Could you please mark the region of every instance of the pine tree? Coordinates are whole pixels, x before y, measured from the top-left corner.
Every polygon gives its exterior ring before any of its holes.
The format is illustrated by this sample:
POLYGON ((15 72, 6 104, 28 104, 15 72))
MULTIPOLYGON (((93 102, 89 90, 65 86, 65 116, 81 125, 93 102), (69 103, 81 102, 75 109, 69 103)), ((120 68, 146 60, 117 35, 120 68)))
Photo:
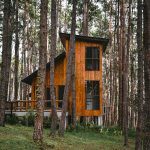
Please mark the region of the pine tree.
POLYGON ((19 35, 18 20, 18 0, 16 0, 16 11, 15 9, 16 13, 15 11, 16 19, 16 21, 15 26, 16 24, 15 29, 15 67, 14 71, 15 75, 15 80, 14 84, 15 90, 14 95, 14 99, 17 100, 18 96, 18 71, 19 67, 18 69, 19 65, 19 37, 18 33, 19 35))
POLYGON ((138 104, 137 102, 138 110, 138 118, 136 132, 136 136, 135 149, 137 150, 141 150, 142 148, 142 134, 143 118, 143 89, 144 91, 143 82, 143 47, 142 40, 143 42, 142 37, 142 0, 138 0, 137 11, 138 11, 137 16, 137 42, 138 58, 138 104))
POLYGON ((2 50, 2 63, 1 70, 0 87, 0 126, 4 126, 5 124, 5 103, 7 99, 8 86, 8 82, 10 70, 11 63, 12 43, 13 24, 13 19, 14 9, 12 5, 11 0, 5 0, 4 3, 4 10, 3 27, 3 35, 2 39, 3 43, 2 50))
POLYGON ((143 109, 144 122, 143 131, 143 149, 145 150, 149 150, 150 148, 150 43, 149 45, 150 37, 150 1, 148 0, 144 0, 144 42, 143 40, 144 46, 144 69, 145 91, 145 101, 143 109))
POLYGON ((55 62, 54 60, 56 52, 56 0, 52 0, 51 5, 51 50, 50 55, 51 53, 50 58, 50 92, 52 104, 52 112, 51 119, 52 117, 51 130, 51 135, 54 136, 55 136, 57 127, 57 119, 58 121, 56 106, 56 100, 54 86, 54 74, 55 62))
POLYGON ((69 46, 70 44, 70 48, 68 56, 67 65, 66 79, 66 83, 65 86, 63 99, 62 114, 59 126, 59 134, 60 136, 64 136, 65 126, 66 117, 67 103, 69 94, 69 90, 71 86, 71 82, 72 66, 72 62, 73 56, 75 49, 75 34, 76 18, 76 10, 77 0, 73 0, 73 4, 72 17, 71 30, 70 41, 69 46))
POLYGON ((39 56, 39 68, 37 78, 37 88, 36 92, 37 108, 37 113, 36 113, 34 126, 33 139, 34 141, 40 143, 41 145, 43 138, 43 122, 44 110, 45 88, 45 82, 46 70, 47 46, 47 20, 48 4, 48 0, 41 0, 40 17, 40 39, 39 56))

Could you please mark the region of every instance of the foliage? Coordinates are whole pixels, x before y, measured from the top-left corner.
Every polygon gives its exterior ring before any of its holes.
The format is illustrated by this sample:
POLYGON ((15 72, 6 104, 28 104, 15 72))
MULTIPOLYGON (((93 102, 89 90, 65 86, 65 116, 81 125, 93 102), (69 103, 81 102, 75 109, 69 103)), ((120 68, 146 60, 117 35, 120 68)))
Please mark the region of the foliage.
POLYGON ((46 116, 45 118, 44 116, 44 120, 43 127, 46 128, 50 128, 51 124, 51 118, 46 116))
POLYGON ((58 150, 85 150, 83 149, 90 150, 133 150, 134 148, 134 141, 133 139, 129 139, 129 146, 130 147, 126 148, 122 145, 123 137, 119 135, 117 135, 101 134, 89 131, 83 132, 66 132, 65 134, 65 138, 61 138, 57 137, 53 138, 49 137, 49 129, 44 129, 44 138, 43 145, 41 148, 32 141, 33 128, 29 127, 15 125, 17 126, 14 126, 6 125, 6 128, 0 127, 0 149, 3 150, 10 150, 8 149, 15 150, 37 150, 42 149, 49 150, 53 149, 58 150))
POLYGON ((7 123, 11 125, 14 125, 18 123, 19 121, 18 115, 17 117, 15 114, 11 114, 13 115, 6 115, 6 119, 5 117, 6 121, 5 119, 6 123, 7 123))
MULTIPOLYGON (((78 123, 77 124, 76 129, 73 129, 71 125, 67 127, 67 131, 70 132, 89 132, 98 133, 102 135, 106 135, 117 136, 122 136, 123 134, 122 130, 118 127, 116 126, 112 126, 108 127, 100 126, 92 124, 87 124, 87 125, 83 123, 82 124, 78 123)), ((135 129, 129 129, 128 133, 129 131, 128 136, 131 138, 135 138, 135 129)))
POLYGON ((29 113, 28 111, 26 115, 22 117, 21 124, 23 125, 30 126, 34 126, 34 113, 31 111, 29 111, 29 113))
MULTIPOLYGON (((19 117, 14 114, 13 113, 11 117, 11 115, 7 115, 6 118, 6 123, 12 125, 16 125, 18 124, 31 127, 34 126, 34 119, 35 113, 31 110, 29 110, 25 116, 19 117)), ((51 118, 46 116, 47 117, 44 117, 43 123, 43 127, 46 128, 50 128, 51 124, 51 118)))

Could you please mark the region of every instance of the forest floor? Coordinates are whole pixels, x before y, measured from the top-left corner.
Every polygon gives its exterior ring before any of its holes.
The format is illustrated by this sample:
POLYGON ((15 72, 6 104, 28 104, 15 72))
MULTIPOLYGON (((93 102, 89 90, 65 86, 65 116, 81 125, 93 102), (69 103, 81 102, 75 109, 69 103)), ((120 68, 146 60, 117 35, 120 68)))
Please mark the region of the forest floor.
POLYGON ((33 127, 27 127, 20 125, 6 125, 6 127, 0 127, 0 150, 52 150, 50 149, 59 150, 130 150, 134 149, 134 138, 129 138, 129 147, 127 148, 126 149, 123 145, 123 137, 120 135, 111 135, 98 133, 90 131, 86 131, 74 132, 76 131, 70 132, 66 132, 64 138, 57 137, 53 139, 54 138, 49 137, 49 131, 48 129, 44 129, 44 143, 42 147, 40 147, 34 143, 32 139, 33 127))

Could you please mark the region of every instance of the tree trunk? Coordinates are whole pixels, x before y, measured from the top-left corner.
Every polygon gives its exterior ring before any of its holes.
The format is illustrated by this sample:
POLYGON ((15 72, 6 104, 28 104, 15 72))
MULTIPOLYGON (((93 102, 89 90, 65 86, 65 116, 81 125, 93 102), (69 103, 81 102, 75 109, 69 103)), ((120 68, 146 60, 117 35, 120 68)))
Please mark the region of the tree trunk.
POLYGON ((54 60, 56 51, 56 0, 52 0, 51 5, 51 50, 50 55, 51 53, 50 62, 50 91, 52 106, 52 113, 51 118, 52 116, 51 131, 51 135, 54 136, 55 136, 57 127, 57 117, 58 119, 57 115, 56 104, 56 100, 54 86, 54 72, 55 64, 54 60))
POLYGON ((47 20, 48 4, 48 0, 41 0, 40 20, 40 39, 39 56, 39 68, 37 78, 37 88, 36 92, 37 108, 36 107, 37 111, 35 118, 34 126, 33 139, 36 142, 41 144, 43 139, 43 123, 44 109, 45 87, 45 82, 46 70, 47 46, 47 20))
POLYGON ((137 11, 138 11, 137 18, 138 16, 137 21, 137 42, 138 58, 138 105, 137 103, 138 109, 138 119, 136 131, 136 137, 135 146, 135 150, 142 150, 142 135, 143 119, 143 90, 144 90, 143 85, 143 64, 144 66, 143 61, 143 52, 142 35, 142 0, 138 0, 137 11))
MULTIPOLYGON (((24 25, 23 30, 23 55, 22 53, 23 57, 23 77, 25 78, 27 75, 27 66, 26 53, 28 49, 28 38, 27 40, 28 32, 28 28, 27 30, 28 26, 28 19, 29 21, 28 15, 29 11, 28 13, 28 1, 24 1, 24 10, 23 23, 23 27, 24 25)), ((23 100, 26 100, 27 94, 27 84, 23 83, 22 82, 23 94, 23 100)))
POLYGON ((74 46, 73 50, 74 49, 72 57, 72 78, 71 76, 72 84, 72 93, 71 91, 72 95, 72 128, 75 129, 76 125, 76 86, 75 82, 76 84, 75 75, 75 44, 74 46))
MULTIPOLYGON (((129 94, 128 89, 128 80, 129 82, 128 76, 129 68, 128 70, 129 66, 129 56, 130 46, 130 42, 131 26, 130 28, 131 22, 131 8, 132 0, 129 0, 129 4, 128 19, 128 28, 127 43, 127 47, 125 52, 125 39, 126 38, 124 38, 123 57, 123 99, 124 113, 123 111, 124 115, 123 117, 124 131, 124 146, 128 146, 128 92, 129 94)), ((124 29, 125 30, 125 22, 125 18, 124 19, 124 29)), ((123 36, 125 37, 125 31, 124 32, 124 35, 123 36)), ((125 17, 125 13, 124 16, 125 17)))
MULTIPOLYGON (((118 111, 118 124, 120 128, 123 128, 123 108, 122 93, 122 46, 121 31, 121 27, 119 26, 119 22, 118 24, 118 38, 117 36, 118 42, 118 48, 119 64, 119 96, 118 111)), ((121 5, 120 7, 121 3, 120 5, 121 2, 118 1, 118 16, 120 13, 120 23, 121 21, 121 15, 122 17, 121 12, 121 5)))
POLYGON ((14 71, 15 75, 15 80, 14 84, 15 90, 14 95, 14 99, 17 100, 18 96, 18 84, 19 86, 18 81, 18 73, 19 59, 19 40, 18 33, 19 35, 18 22, 18 0, 16 0, 16 20, 15 35, 16 40, 15 43, 15 67, 14 71))
POLYGON ((11 0, 5 0, 4 3, 4 11, 3 28, 3 37, 2 42, 3 40, 2 53, 2 63, 1 70, 0 89, 0 126, 4 126, 6 124, 4 123, 5 117, 5 101, 7 100, 8 84, 9 75, 10 71, 11 61, 11 55, 12 49, 11 51, 12 41, 12 35, 13 29, 12 31, 13 17, 13 10, 11 2, 11 0))
POLYGON ((88 17, 89 19, 88 15, 89 17, 89 13, 88 6, 89 0, 82 0, 84 1, 83 6, 83 35, 88 36, 88 17))
POLYGON ((67 65, 66 79, 66 83, 64 91, 63 102, 62 110, 62 114, 59 126, 59 134, 60 136, 64 136, 65 124, 66 117, 67 105, 68 98, 69 94, 69 90, 71 86, 71 82, 72 66, 72 62, 73 56, 75 49, 75 34, 76 18, 76 8, 77 0, 73 0, 73 4, 72 17, 71 32, 70 39, 70 48, 68 56, 67 65))
POLYGON ((150 40, 150 1, 148 0, 144 0, 144 69, 145 85, 145 103, 143 108, 144 116, 144 122, 143 133, 144 137, 143 138, 143 149, 145 150, 149 150, 150 148, 150 42, 149 44, 150 40))
POLYGON ((110 90, 109 88, 110 93, 109 96, 110 94, 110 99, 109 103, 110 105, 109 120, 109 125, 113 124, 112 123, 113 118, 112 120, 112 118, 113 114, 112 116, 113 112, 113 78, 112 63, 112 39, 113 41, 112 34, 112 1, 110 1, 110 12, 109 16, 110 14, 109 18, 110 16, 109 23, 109 40, 110 38, 109 45, 109 52, 110 50, 109 57, 109 68, 110 66, 109 70, 109 74, 110 86, 109 84, 110 90))

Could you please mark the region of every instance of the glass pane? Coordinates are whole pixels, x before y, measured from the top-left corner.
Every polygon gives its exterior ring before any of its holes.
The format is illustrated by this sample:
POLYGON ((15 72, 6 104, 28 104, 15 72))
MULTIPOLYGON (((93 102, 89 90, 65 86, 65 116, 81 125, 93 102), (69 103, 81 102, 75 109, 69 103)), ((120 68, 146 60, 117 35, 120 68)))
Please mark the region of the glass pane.
POLYGON ((93 68, 92 59, 86 59, 86 70, 93 70, 93 68))
POLYGON ((99 96, 94 96, 93 103, 93 110, 99 110, 99 96))
POLYGON ((50 92, 50 88, 47 88, 47 95, 46 100, 50 100, 51 99, 50 92))
POLYGON ((91 57, 99 59, 99 48, 95 47, 93 49, 93 56, 91 57))
POLYGON ((99 93, 99 81, 93 81, 93 95, 97 95, 98 97, 99 93))
POLYGON ((59 101, 58 106, 58 108, 62 108, 62 101, 59 101))
POLYGON ((99 70, 99 59, 93 59, 93 70, 99 70))
POLYGON ((87 47, 86 50, 86 58, 92 58, 92 48, 91 47, 87 47))
POLYGON ((88 110, 92 110, 92 99, 86 99, 86 109, 88 110))
POLYGON ((47 88, 47 92, 46 103, 46 107, 49 108, 51 107, 51 100, 50 102, 51 98, 50 93, 50 88, 47 88))
POLYGON ((60 85, 59 88, 59 93, 58 98, 59 100, 63 100, 64 88, 65 86, 64 85, 60 85))
POLYGON ((86 97, 88 98, 92 98, 93 93, 92 92, 92 82, 91 81, 87 81, 86 84, 86 97))

